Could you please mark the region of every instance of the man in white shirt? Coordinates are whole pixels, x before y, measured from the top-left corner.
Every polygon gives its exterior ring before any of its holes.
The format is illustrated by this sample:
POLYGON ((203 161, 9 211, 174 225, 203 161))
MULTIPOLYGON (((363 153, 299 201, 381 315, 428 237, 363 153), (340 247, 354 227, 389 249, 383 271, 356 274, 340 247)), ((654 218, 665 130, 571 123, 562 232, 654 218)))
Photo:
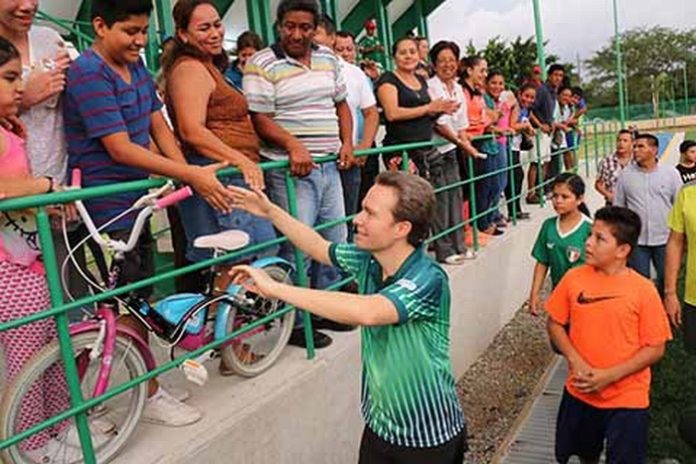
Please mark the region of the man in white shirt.
MULTIPOLYGON (((336 33, 334 24, 329 18, 325 16, 320 19, 314 39, 315 43, 326 46, 333 49, 341 59, 341 69, 347 89, 347 102, 353 118, 353 137, 354 147, 356 151, 372 148, 379 125, 379 117, 372 85, 368 77, 359 67, 355 65, 356 57, 354 37, 350 33, 344 32, 336 33)), ((352 215, 358 212, 360 198, 360 192, 369 188, 378 172, 378 164, 376 155, 356 157, 357 165, 351 168, 340 172, 344 195, 346 215, 352 215), (366 181, 370 184, 362 186, 361 181, 366 176, 362 175, 362 169, 369 162, 373 178, 366 181)), ((353 237, 349 229, 349 240, 353 237)))

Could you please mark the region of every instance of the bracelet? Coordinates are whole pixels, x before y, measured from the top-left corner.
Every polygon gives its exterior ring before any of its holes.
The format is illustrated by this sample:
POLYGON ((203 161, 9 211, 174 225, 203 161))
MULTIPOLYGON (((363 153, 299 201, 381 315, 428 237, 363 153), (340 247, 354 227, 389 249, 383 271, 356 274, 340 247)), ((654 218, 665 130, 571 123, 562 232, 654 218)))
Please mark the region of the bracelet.
POLYGON ((669 291, 665 290, 664 292, 665 296, 670 295, 676 295, 677 293, 677 291, 675 290, 671 290, 669 291))
POLYGON ((55 191, 54 186, 54 181, 52 177, 50 176, 45 176, 43 177, 49 181, 49 186, 46 192, 44 193, 52 193, 55 191))

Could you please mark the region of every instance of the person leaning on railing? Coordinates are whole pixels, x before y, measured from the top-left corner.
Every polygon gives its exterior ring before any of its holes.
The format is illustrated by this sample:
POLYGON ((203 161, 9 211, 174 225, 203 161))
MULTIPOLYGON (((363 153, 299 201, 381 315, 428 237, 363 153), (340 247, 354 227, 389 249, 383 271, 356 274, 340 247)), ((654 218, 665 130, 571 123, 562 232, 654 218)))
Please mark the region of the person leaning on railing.
MULTIPOLYGON (((426 80, 416 72, 419 61, 418 45, 415 39, 406 37, 399 40, 394 44, 392 52, 396 69, 392 72, 385 72, 380 78, 377 84, 377 96, 386 118, 386 135, 383 142, 383 146, 430 141, 433 136, 434 118, 440 115, 451 115, 456 113, 463 103, 446 97, 444 90, 437 98, 431 98, 426 80)), ((453 170, 447 158, 436 147, 430 147, 408 150, 409 159, 415 164, 419 175, 438 188, 450 183, 447 170, 453 170)), ((440 232, 462 221, 461 216, 461 196, 450 198, 456 192, 444 192, 438 199, 439 213, 432 229, 434 233, 440 232), (459 214, 454 213, 458 208, 459 214)), ((466 258, 461 231, 435 242, 435 249, 438 261, 459 264, 466 258)), ((397 169, 401 161, 399 152, 385 156, 385 164, 392 169, 397 169)))
MULTIPOLYGON (((468 135, 473 138, 482 136, 487 132, 489 127, 495 123, 500 116, 500 112, 496 110, 488 110, 483 97, 488 71, 488 65, 486 60, 478 56, 463 58, 460 65, 460 71, 462 75, 460 82, 463 88, 467 106, 469 123, 467 130, 468 135)), ((477 224, 479 231, 492 235, 500 235, 504 232, 495 225, 492 213, 481 214, 491 208, 491 186, 495 184, 496 180, 490 176, 475 181, 476 209, 475 213, 478 217, 477 224)), ((476 160, 474 166, 474 175, 479 176, 494 170, 494 158, 499 152, 499 146, 495 140, 489 136, 484 139, 475 140, 473 144, 476 149, 487 156, 476 160)))
MULTIPOLYGON (((34 210, 0 212, 0 324, 50 309, 51 302, 45 277, 34 210)), ((23 138, 0 126, 0 198, 7 198, 42 194, 52 192, 60 187, 50 176, 32 176, 23 138)), ((26 362, 47 344, 56 338, 56 328, 53 318, 45 318, 38 321, 5 331, 0 332, 0 346, 5 367, 3 383, 8 386, 19 373, 26 362)), ((26 394, 26 403, 32 407, 22 408, 16 424, 17 430, 25 430, 48 419, 69 407, 69 399, 63 373, 60 369, 48 370, 44 379, 26 394)), ((8 41, 0 36, 0 108, 0 119, 12 118, 17 115, 22 95, 20 52, 8 41)), ((42 462, 53 437, 65 430, 67 423, 63 422, 39 432, 19 444, 22 451, 42 462)), ((94 439, 99 441, 99 432, 95 431, 94 439)))
MULTIPOLYGON (((442 40, 434 45, 430 53, 430 61, 434 66, 436 75, 428 81, 428 90, 432 99, 444 98, 458 103, 459 107, 452 115, 444 114, 438 117, 435 124, 436 142, 447 141, 448 143, 436 147, 442 159, 442 167, 433 178, 433 186, 437 188, 461 182, 459 169, 458 150, 474 156, 478 154, 469 141, 466 131, 468 125, 467 110, 463 90, 457 80, 460 50, 456 43, 442 40)), ((463 222, 462 208, 464 191, 468 191, 468 184, 464 188, 456 187, 437 194, 437 210, 433 230, 434 235, 463 222)), ((466 249, 464 241, 464 229, 460 228, 435 242, 436 259, 447 264, 460 264, 466 259, 475 259, 475 251, 466 249)))
MULTIPOLYGON (((258 164, 260 143, 250 119, 246 100, 240 89, 226 82, 224 75, 228 60, 222 45, 224 26, 212 0, 181 0, 175 5, 173 13, 176 30, 173 48, 164 61, 163 68, 166 85, 165 99, 168 111, 187 160, 190 164, 205 166, 221 161, 230 163, 241 171, 241 175, 227 176, 220 180, 227 185, 264 187, 263 172, 258 164)), ((186 258, 193 263, 212 258, 212 251, 193 247, 193 242, 197 237, 234 229, 243 230, 249 234, 252 245, 275 239, 275 233, 270 223, 241 211, 217 211, 197 194, 181 203, 179 209, 187 239, 186 258)), ((215 286, 226 289, 225 279, 218 279, 215 286)), ((201 277, 199 286, 195 291, 202 291, 206 280, 201 277)))
MULTIPOLYGON (((147 42, 147 34, 152 4, 149 0, 134 0, 127 2, 112 0, 92 0, 91 5, 92 23, 96 38, 94 44, 72 63, 68 71, 63 112, 68 150, 69 168, 82 169, 82 187, 104 186, 121 182, 145 179, 154 174, 175 178, 189 184, 210 203, 222 210, 229 210, 229 191, 216 179, 216 171, 226 163, 202 167, 188 165, 162 113, 162 104, 157 95, 155 85, 139 54, 147 42), (156 144, 163 157, 150 150, 151 143, 156 144)), ((123 215, 144 192, 136 191, 85 201, 85 206, 97 225, 114 240, 125 240, 130 235, 135 219, 134 215, 123 215)), ((180 426, 200 420, 202 414, 179 400, 188 395, 183 393, 177 398, 166 391, 154 379, 149 382, 149 394, 142 418, 161 425, 180 426)), ((126 253, 125 265, 121 269, 119 286, 151 277, 154 272, 154 258, 150 228, 145 226, 133 251, 126 253)), ((147 339, 145 327, 133 319, 121 316, 118 323, 131 325, 147 339)), ((142 288, 134 292, 137 297, 145 299, 150 297, 151 288, 142 288)))

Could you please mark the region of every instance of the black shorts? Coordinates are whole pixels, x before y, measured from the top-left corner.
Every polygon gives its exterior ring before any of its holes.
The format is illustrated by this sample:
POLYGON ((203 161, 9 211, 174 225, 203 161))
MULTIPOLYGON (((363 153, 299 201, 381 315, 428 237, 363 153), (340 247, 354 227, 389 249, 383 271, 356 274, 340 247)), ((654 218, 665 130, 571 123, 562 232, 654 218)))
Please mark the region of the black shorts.
POLYGON ((599 458, 604 447, 605 439, 607 443, 606 464, 645 464, 646 456, 649 415, 649 408, 639 409, 622 408, 608 409, 597 408, 577 399, 564 390, 562 401, 559 409, 556 427, 555 455, 558 463, 565 464, 573 454, 585 460, 595 460, 599 458))
MULTIPOLYGON (((146 222, 133 250, 125 253, 125 259, 121 266, 119 278, 117 284, 118 287, 154 276, 154 241, 150 229, 150 224, 146 222)), ((107 232, 109 236, 112 240, 120 240, 126 243, 130 235, 130 229, 107 232)), ((153 290, 153 286, 147 286, 132 292, 138 297, 147 300, 152 294, 153 290)))
POLYGON ((696 307, 688 304, 689 303, 683 303, 682 313, 684 344, 686 351, 690 353, 696 353, 696 307))
POLYGON ((460 433, 449 441, 437 447, 425 448, 416 448, 393 445, 385 441, 365 426, 361 442, 359 456, 359 464, 463 464, 464 454, 468 450, 466 425, 460 433))

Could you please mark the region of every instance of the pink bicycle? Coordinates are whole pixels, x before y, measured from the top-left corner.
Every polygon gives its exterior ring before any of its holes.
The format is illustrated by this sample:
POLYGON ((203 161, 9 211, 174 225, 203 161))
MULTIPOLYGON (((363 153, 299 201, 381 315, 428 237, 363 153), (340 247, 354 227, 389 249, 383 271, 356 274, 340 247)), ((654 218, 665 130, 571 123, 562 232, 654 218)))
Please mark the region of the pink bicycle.
MULTIPOLYGON (((284 306, 281 302, 261 297, 233 284, 224 292, 213 291, 212 272, 208 290, 200 294, 188 293, 169 296, 153 306, 133 295, 101 301, 93 316, 70 327, 72 345, 84 398, 93 398, 142 375, 156 366, 155 358, 146 341, 133 328, 117 323, 122 311, 139 321, 169 347, 172 359, 175 348, 192 351, 276 312, 284 306)), ((89 281, 103 291, 116 288, 125 253, 133 249, 144 226, 153 212, 187 198, 192 193, 188 187, 164 195, 171 185, 143 196, 127 211, 97 229, 81 201, 75 204, 92 237, 113 255, 108 281, 105 286, 89 281), (100 230, 122 217, 140 209, 127 242, 115 241, 101 235, 100 230)), ((225 364, 241 376, 252 377, 268 369, 279 357, 291 334, 295 315, 293 310, 220 345, 219 354, 225 364)), ((91 427, 99 427, 109 438, 94 444, 97 462, 104 463, 116 456, 136 428, 148 393, 146 381, 101 403, 87 414, 91 427)), ((43 389, 47 375, 64 372, 57 339, 44 348, 29 361, 6 391, 0 409, 0 436, 5 439, 36 425, 26 422, 27 406, 24 399, 33 389, 43 389)), ((214 249, 217 255, 242 248, 250 242, 246 232, 233 230, 197 238, 194 246, 214 249)), ((73 428, 73 438, 60 441, 64 447, 54 447, 49 457, 51 463, 79 463, 83 460, 73 428)), ((278 281, 291 282, 292 265, 276 256, 255 260, 251 265, 262 268, 278 281)), ((27 449, 25 441, 2 450, 5 463, 39 463, 27 449)), ((53 429, 64 430, 72 425, 75 419, 69 419, 53 429)), ((211 350, 195 359, 202 360, 214 357, 211 350)), ((73 185, 79 178, 79 173, 73 173, 73 185)), ((194 373, 201 374, 201 366, 195 363, 198 369, 194 373)))

